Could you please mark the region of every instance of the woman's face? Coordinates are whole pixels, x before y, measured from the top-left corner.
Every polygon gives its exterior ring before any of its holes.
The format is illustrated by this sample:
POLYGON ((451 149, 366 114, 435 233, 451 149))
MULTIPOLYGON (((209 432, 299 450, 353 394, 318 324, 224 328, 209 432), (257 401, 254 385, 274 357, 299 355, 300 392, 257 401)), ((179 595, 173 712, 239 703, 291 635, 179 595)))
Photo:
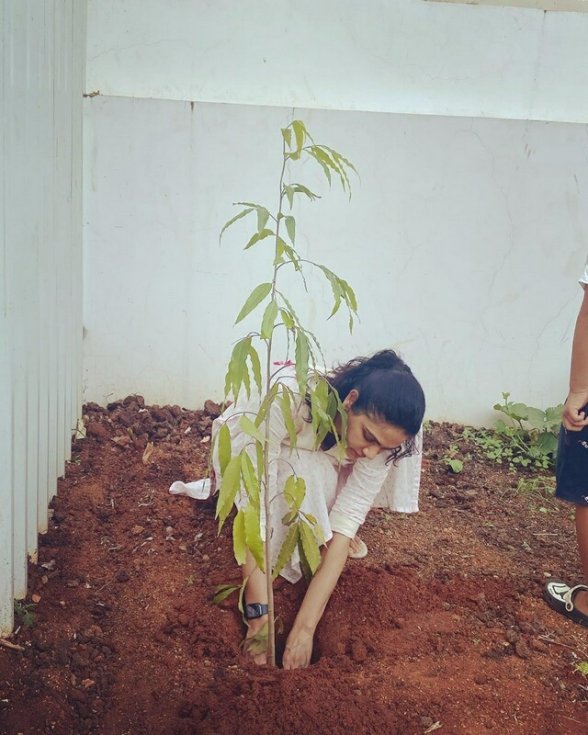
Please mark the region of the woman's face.
POLYGON ((379 453, 383 451, 389 451, 397 447, 409 438, 408 434, 401 428, 389 423, 374 418, 364 413, 355 413, 350 410, 359 393, 353 388, 349 393, 342 405, 348 410, 347 425, 347 458, 354 461, 363 457, 372 459, 379 453))

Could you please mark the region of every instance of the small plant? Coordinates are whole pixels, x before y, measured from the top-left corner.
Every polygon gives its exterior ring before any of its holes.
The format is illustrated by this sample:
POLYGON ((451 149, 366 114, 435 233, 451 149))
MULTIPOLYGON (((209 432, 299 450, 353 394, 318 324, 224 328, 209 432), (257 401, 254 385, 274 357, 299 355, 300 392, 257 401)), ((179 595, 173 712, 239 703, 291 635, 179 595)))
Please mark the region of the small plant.
POLYGON ((34 611, 35 607, 34 603, 27 603, 22 600, 14 600, 14 611, 15 617, 19 625, 23 626, 25 628, 30 628, 34 625, 35 619, 35 615, 34 611))
POLYGON ((580 661, 582 662, 577 662, 574 666, 575 671, 576 671, 586 677, 588 677, 588 661, 580 661))
MULTIPOLYGON (((236 342, 225 377, 225 401, 231 396, 235 403, 243 390, 249 399, 252 389, 260 396, 260 409, 255 413, 241 414, 239 427, 250 439, 249 446, 233 455, 229 427, 224 423, 216 436, 213 451, 217 451, 222 478, 216 512, 220 528, 228 517, 242 487, 247 495, 233 519, 233 549, 237 564, 244 565, 248 551, 260 570, 266 574, 268 605, 268 629, 249 639, 247 645, 252 654, 267 645, 268 663, 275 665, 275 624, 272 583, 297 548, 306 576, 312 576, 320 564, 320 544, 324 543, 324 536, 315 518, 301 511, 306 489, 304 478, 293 474, 287 479, 282 492, 289 510, 281 522, 289 529, 273 569, 270 543, 272 535, 270 505, 270 436, 269 417, 272 406, 277 405, 284 419, 292 449, 296 447, 296 431, 292 416, 293 409, 302 398, 307 402, 318 448, 329 432, 333 433, 342 454, 345 449, 335 428, 337 417, 345 430, 347 418, 338 397, 317 369, 317 364, 325 364, 318 339, 300 321, 289 296, 284 292, 280 277, 285 270, 293 271, 307 292, 306 267, 316 268, 328 280, 334 303, 329 319, 344 305, 347 309, 351 331, 357 308, 355 295, 348 283, 325 266, 303 258, 296 249, 296 220, 291 212, 295 201, 302 197, 314 201, 320 197, 302 183, 285 181, 289 166, 305 158, 317 163, 330 184, 333 177, 339 181, 344 191, 350 194, 349 174, 356 170, 349 161, 332 148, 315 143, 302 121, 296 120, 282 130, 282 164, 277 190, 279 197, 276 212, 256 203, 238 202, 242 210, 224 225, 221 235, 239 220, 253 215, 257 224, 243 249, 248 250, 254 246, 267 248, 268 278, 254 288, 243 304, 235 323, 239 323, 263 305, 259 327, 236 342), (273 350, 277 331, 283 335, 285 348, 280 345, 280 359, 294 358, 298 392, 272 379, 273 350), (264 539, 261 535, 262 519, 266 519, 264 539), (261 344, 261 355, 255 346, 261 344)), ((217 590, 215 601, 219 602, 236 590, 240 590, 239 607, 243 613, 243 585, 224 585, 217 590)))
POLYGON ((562 404, 542 410, 519 403, 510 403, 510 393, 503 392, 503 403, 494 404, 494 409, 508 417, 508 422, 499 418, 493 430, 468 428, 464 432, 464 437, 472 441, 487 458, 500 464, 508 464, 511 469, 524 468, 536 470, 547 470, 553 468, 557 451, 558 434, 563 408, 562 404))
POLYGON ((449 469, 452 473, 457 474, 462 473, 464 466, 464 462, 460 459, 456 457, 459 450, 457 444, 450 444, 447 454, 443 457, 442 461, 449 469))
POLYGON ((517 492, 531 494, 535 494, 548 497, 554 495, 555 489, 555 480, 551 477, 541 475, 537 477, 529 477, 519 478, 517 485, 517 492))

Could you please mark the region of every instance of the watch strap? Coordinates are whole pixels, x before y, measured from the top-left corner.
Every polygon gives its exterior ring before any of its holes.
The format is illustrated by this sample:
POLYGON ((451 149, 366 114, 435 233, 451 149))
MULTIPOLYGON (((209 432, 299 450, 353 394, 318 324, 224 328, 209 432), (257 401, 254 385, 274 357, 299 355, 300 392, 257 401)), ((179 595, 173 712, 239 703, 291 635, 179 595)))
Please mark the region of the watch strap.
POLYGON ((256 619, 264 615, 268 614, 269 608, 267 604, 257 603, 249 603, 244 605, 244 616, 246 620, 256 619))

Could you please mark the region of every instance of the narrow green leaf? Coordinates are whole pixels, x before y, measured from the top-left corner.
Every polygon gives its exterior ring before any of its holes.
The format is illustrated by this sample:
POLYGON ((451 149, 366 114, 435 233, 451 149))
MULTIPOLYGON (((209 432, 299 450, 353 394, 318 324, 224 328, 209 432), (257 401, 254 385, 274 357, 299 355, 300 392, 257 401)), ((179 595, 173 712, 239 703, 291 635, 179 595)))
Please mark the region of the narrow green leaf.
POLYGON ((287 198, 289 203, 290 209, 292 208, 293 204, 293 200, 295 191, 293 186, 289 185, 284 185, 283 189, 283 193, 287 198))
POLYGON ((244 509, 245 521, 246 544, 261 571, 265 571, 264 545, 260 533, 260 509, 250 504, 244 509))
POLYGON ((321 197, 312 191, 302 184, 297 183, 290 185, 294 193, 302 193, 306 195, 310 200, 320 199, 321 197))
MULTIPOLYGON (((250 502, 259 509, 261 500, 260 495, 261 491, 260 484, 257 473, 255 471, 252 460, 247 451, 243 451, 241 454, 241 472, 244 485, 250 502)), ((259 448, 260 444, 255 447, 259 448)))
POLYGON ((278 305, 275 300, 271 300, 268 304, 266 308, 263 316, 260 335, 262 339, 268 340, 271 338, 276 319, 278 312, 278 305))
POLYGON ((226 423, 223 424, 218 433, 218 457, 222 477, 231 458, 231 440, 230 431, 226 423))
POLYGON ((316 146, 313 146, 308 149, 310 154, 319 164, 323 170, 323 172, 330 185, 331 183, 331 171, 329 166, 326 162, 326 159, 331 160, 328 156, 316 146))
POLYGON ((235 559, 238 565, 243 565, 246 560, 246 553, 247 549, 245 531, 245 513, 240 509, 237 513, 233 522, 233 548, 235 559))
POLYGON ((280 258, 285 254, 288 258, 294 265, 296 270, 300 272, 300 260, 298 255, 295 249, 289 245, 281 237, 277 237, 277 245, 279 249, 280 258))
POLYGON ((310 354, 308 340, 304 332, 299 331, 296 336, 295 361, 296 375, 301 395, 305 395, 308 378, 308 374, 310 354))
POLYGON ((219 240, 221 239, 224 232, 233 224, 240 219, 244 217, 253 211, 253 207, 248 207, 232 218, 226 222, 221 231, 219 235, 219 240))
POLYGON ((257 441, 263 445, 264 441, 264 437, 262 433, 248 416, 242 415, 239 420, 239 426, 243 432, 257 441))
POLYGON ((251 344, 248 352, 251 364, 251 368, 254 379, 259 394, 261 394, 262 390, 262 381, 261 366, 259 356, 255 348, 251 344))
POLYGON ((272 575, 273 579, 277 578, 282 570, 290 560, 298 543, 299 535, 298 527, 295 525, 291 525, 285 540, 279 552, 272 575))
POLYGON ((291 147, 291 139, 292 131, 290 127, 286 127, 288 128, 282 128, 281 130, 282 136, 288 147, 291 147))
POLYGON ((292 330, 294 328, 295 324, 294 320, 290 312, 286 309, 280 307, 280 314, 285 325, 288 330, 292 330))
POLYGON ((289 215, 285 217, 285 223, 288 234, 293 245, 295 241, 295 233, 296 225, 294 216, 289 215))
POLYGON ((289 476, 284 484, 283 495, 284 493, 284 499, 290 510, 297 513, 304 499, 305 489, 305 484, 303 478, 300 478, 293 474, 289 476))
POLYGON ((269 211, 265 208, 257 208, 257 215, 258 221, 257 225, 258 227, 258 232, 263 231, 268 221, 270 215, 269 211))
POLYGON ((216 516, 219 520, 219 527, 221 527, 231 510, 237 494, 240 488, 241 462, 240 456, 236 456, 231 458, 222 476, 216 510, 216 516))
POLYGON ((304 124, 301 120, 295 120, 290 124, 294 132, 296 140, 296 149, 292 156, 293 160, 299 158, 301 152, 304 145, 306 134, 306 128, 304 124))
POLYGON ((216 592, 213 598, 213 604, 219 604, 231 594, 236 591, 240 589, 241 585, 218 585, 216 588, 216 592))
POLYGON ((320 550, 316 539, 311 527, 306 522, 302 521, 298 524, 302 546, 303 553, 306 561, 313 575, 315 574, 320 564, 321 560, 320 550))
POLYGON ((247 299, 239 313, 235 321, 235 325, 238 323, 259 305, 270 292, 272 287, 272 283, 262 283, 255 287, 247 299))
POLYGON ((290 391, 287 387, 284 386, 280 398, 280 406, 290 441, 290 445, 293 449, 296 445, 297 439, 297 433, 293 418, 292 397, 290 391))
POLYGON ((228 384, 229 389, 225 394, 225 399, 232 390, 234 399, 237 400, 242 385, 244 385, 247 395, 250 395, 249 375, 246 360, 251 344, 251 337, 245 337, 237 342, 234 347, 232 353, 225 382, 225 390, 228 384))
POLYGON ((244 251, 250 248, 257 243, 262 240, 275 235, 273 231, 269 229, 262 229, 262 230, 254 234, 250 239, 246 245, 244 251))

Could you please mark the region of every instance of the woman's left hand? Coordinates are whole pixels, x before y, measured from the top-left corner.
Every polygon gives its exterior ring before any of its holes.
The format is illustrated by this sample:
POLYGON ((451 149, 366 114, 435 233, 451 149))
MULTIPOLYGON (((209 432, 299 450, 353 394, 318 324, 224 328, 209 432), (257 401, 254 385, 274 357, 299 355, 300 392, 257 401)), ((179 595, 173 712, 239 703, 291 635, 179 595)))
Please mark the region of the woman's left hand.
POLYGON ((313 646, 313 633, 303 630, 297 631, 293 629, 290 633, 288 637, 283 658, 283 669, 290 669, 305 668, 310 664, 313 646))

